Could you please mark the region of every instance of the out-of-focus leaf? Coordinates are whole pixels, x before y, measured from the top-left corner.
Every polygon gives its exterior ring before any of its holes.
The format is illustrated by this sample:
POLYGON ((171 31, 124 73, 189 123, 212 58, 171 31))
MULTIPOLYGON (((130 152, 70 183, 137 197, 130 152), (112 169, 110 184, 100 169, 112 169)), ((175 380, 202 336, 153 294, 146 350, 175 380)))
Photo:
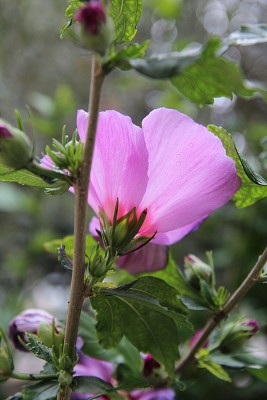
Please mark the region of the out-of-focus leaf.
POLYGON ((246 372, 247 370, 250 374, 263 382, 267 383, 267 365, 266 367, 260 368, 246 368, 246 372))
POLYGON ((156 297, 157 285, 160 279, 144 277, 130 284, 124 285, 115 289, 104 289, 91 299, 92 304, 97 313, 97 323, 96 327, 98 334, 100 344, 107 348, 115 347, 125 335, 128 340, 141 351, 152 354, 159 363, 163 364, 170 375, 174 374, 174 363, 179 357, 178 345, 179 341, 179 336, 178 327, 186 326, 191 327, 185 316, 177 312, 173 311, 173 300, 168 299, 169 294, 167 290, 163 301, 161 289, 160 288, 159 301, 156 297), (171 304, 171 309, 166 308, 167 304, 171 304))
POLYGON ((192 101, 198 104, 213 104, 215 97, 223 97, 232 98, 234 93, 240 96, 250 96, 266 94, 266 90, 253 87, 247 87, 241 72, 237 64, 217 56, 217 51, 221 45, 221 40, 213 37, 206 45, 199 59, 194 63, 186 68, 177 76, 171 78, 171 81, 176 88, 184 95, 192 101))
POLYGON ((220 138, 226 150, 227 155, 232 158, 235 162, 238 176, 239 176, 242 182, 242 185, 238 192, 234 196, 234 200, 237 206, 238 207, 243 208, 249 206, 262 199, 267 197, 267 182, 258 174, 254 172, 245 160, 241 157, 236 148, 233 140, 230 134, 221 127, 217 127, 213 125, 209 125, 208 128, 210 131, 220 138))
POLYGON ((149 40, 147 40, 140 44, 134 43, 124 47, 117 52, 114 48, 113 48, 103 63, 103 68, 106 73, 110 72, 115 66, 123 70, 126 70, 131 68, 129 61, 131 59, 139 58, 143 57, 147 48, 149 44, 149 40))
POLYGON ((246 46, 258 44, 267 42, 267 24, 245 24, 240 26, 240 29, 231 33, 223 42, 223 46, 224 52, 229 46, 233 45, 246 46))
POLYGON ((195 48, 186 49, 182 51, 159 55, 144 59, 133 59, 129 61, 130 66, 140 73, 154 79, 164 79, 168 78, 173 77, 180 74, 185 68, 192 64, 200 57, 201 53, 201 48, 197 47, 195 48))
POLYGON ((113 20, 115 25, 116 35, 116 43, 121 44, 119 43, 127 42, 131 41, 134 37, 137 31, 136 27, 139 20, 141 16, 142 10, 142 0, 112 0, 109 9, 109 13, 113 20))
POLYGON ((22 393, 16 393, 15 395, 11 396, 10 396, 4 400, 23 400, 22 393))
POLYGON ((24 386, 22 392, 23 396, 23 400, 56 400, 57 395, 59 388, 59 387, 55 382, 53 383, 43 382, 39 382, 39 383, 27 386, 24 386))
POLYGON ((246 364, 240 361, 235 359, 232 355, 227 355, 217 352, 211 355, 210 354, 210 359, 214 362, 223 366, 235 369, 240 369, 245 367, 246 365, 246 364))
MULTIPOLYGON (((65 246, 65 251, 68 256, 72 258, 73 258, 74 244, 74 237, 72 234, 61 239, 56 239, 51 241, 44 244, 44 247, 46 251, 51 253, 56 254, 58 253, 58 247, 59 249, 62 244, 65 246)), ((91 235, 87 235, 86 238, 86 253, 89 257, 97 242, 93 239, 91 235)))
POLYGON ((90 393, 106 393, 110 392, 115 391, 114 387, 109 383, 97 377, 93 376, 78 376, 73 378, 73 380, 72 387, 73 391, 83 394, 90 393))

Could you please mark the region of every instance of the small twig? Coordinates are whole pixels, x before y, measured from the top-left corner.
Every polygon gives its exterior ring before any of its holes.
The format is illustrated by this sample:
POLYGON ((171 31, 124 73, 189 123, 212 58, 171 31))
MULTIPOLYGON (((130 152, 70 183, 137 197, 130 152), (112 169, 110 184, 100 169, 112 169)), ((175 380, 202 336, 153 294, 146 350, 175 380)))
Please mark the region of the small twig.
POLYGON ((202 345, 209 336, 213 330, 217 327, 222 320, 226 318, 229 313, 236 307, 239 302, 253 286, 254 286, 258 279, 258 277, 267 261, 267 246, 261 256, 260 256, 258 261, 252 269, 251 271, 239 287, 233 294, 225 304, 222 309, 214 314, 207 322, 205 326, 202 331, 201 335, 194 345, 190 348, 189 352, 181 359, 176 368, 176 373, 180 374, 185 367, 193 361, 196 354, 202 345))

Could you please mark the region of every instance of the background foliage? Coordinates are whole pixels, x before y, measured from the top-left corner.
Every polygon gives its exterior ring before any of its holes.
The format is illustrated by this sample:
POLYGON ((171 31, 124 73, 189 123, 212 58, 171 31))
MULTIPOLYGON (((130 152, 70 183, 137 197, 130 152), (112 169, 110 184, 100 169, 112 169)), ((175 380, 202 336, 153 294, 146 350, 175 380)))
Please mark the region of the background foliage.
MULTIPOLYGON (((31 0, 0 0, 0 117, 15 122, 13 108, 18 108, 25 118, 29 135, 35 138, 35 152, 39 155, 52 136, 60 138, 62 126, 66 123, 69 133, 75 128, 76 108, 87 108, 88 89, 84 84, 88 79, 88 55, 67 38, 59 39, 59 28, 64 22, 65 1, 56 0, 51 1, 31 0)), ((6 327, 9 320, 21 310, 30 306, 41 307, 64 319, 66 309, 70 274, 62 270, 56 259, 44 251, 43 242, 73 233, 72 216, 73 196, 67 193, 60 197, 47 196, 37 190, 1 182, 0 187, 0 215, 1 219, 0 246, 0 312, 1 324, 6 327)), ((115 70, 107 77, 101 109, 113 108, 131 116, 135 123, 140 123, 142 119, 151 109, 161 106, 176 108, 190 115, 200 123, 221 125, 233 134, 238 148, 261 174, 266 177, 267 161, 267 105, 260 97, 249 101, 234 97, 232 101, 224 98, 217 99, 213 105, 200 108, 187 100, 167 81, 156 81, 137 74, 133 71, 125 73, 115 70)), ((240 24, 265 22, 267 15, 267 2, 248 0, 191 0, 187 1, 171 0, 144 0, 144 9, 135 40, 142 42, 148 38, 152 41, 147 51, 148 55, 182 49, 190 42, 205 43, 210 33, 223 38, 239 28, 240 24)), ((245 209, 236 209, 232 203, 210 217, 199 230, 173 247, 174 258, 182 265, 184 256, 191 252, 202 258, 206 250, 213 250, 219 283, 225 284, 229 290, 234 289, 255 262, 264 245, 267 212, 266 200, 245 209)), ((245 378, 236 373, 233 385, 218 381, 210 376, 204 376, 183 395, 183 399, 206 398, 212 398, 215 386, 217 399, 265 399, 266 387, 249 377, 245 378)), ((267 82, 267 44, 261 44, 251 47, 231 47, 226 53, 228 58, 239 62, 247 79, 267 82)), ((245 314, 249 317, 262 319, 261 333, 267 333, 265 285, 253 290, 242 304, 245 314)), ((267 353, 265 335, 260 340, 254 342, 255 350, 267 353)), ((205 313, 190 316, 200 327, 207 317, 205 313)), ((8 395, 9 387, 5 385, 0 388, 0 398, 8 395)))

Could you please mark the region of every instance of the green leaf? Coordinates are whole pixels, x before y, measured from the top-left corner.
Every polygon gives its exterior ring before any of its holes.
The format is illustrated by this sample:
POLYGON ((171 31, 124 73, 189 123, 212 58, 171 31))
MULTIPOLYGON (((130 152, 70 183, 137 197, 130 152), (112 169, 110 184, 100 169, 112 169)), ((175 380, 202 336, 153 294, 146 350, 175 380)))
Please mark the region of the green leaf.
POLYGON ((248 368, 246 369, 250 374, 263 382, 267 383, 267 365, 266 367, 260 368, 248 368))
POLYGON ((104 393, 102 394, 108 393, 114 391, 116 391, 114 387, 109 383, 97 377, 93 376, 78 376, 73 378, 73 380, 72 387, 73 391, 78 392, 83 394, 90 393, 104 393))
POLYGON ((27 386, 24 386, 22 392, 23 396, 23 400, 56 400, 57 395, 59 388, 59 386, 55 383, 39 382, 39 383, 27 386))
POLYGON ((214 309, 215 303, 215 295, 214 291, 206 281, 200 278, 199 280, 200 284, 200 290, 201 296, 205 304, 207 304, 208 308, 213 309, 214 309))
POLYGON ((115 66, 123 70, 131 69, 131 66, 129 60, 135 58, 143 57, 147 48, 149 44, 149 40, 147 40, 140 44, 134 43, 124 47, 118 51, 112 49, 106 58, 103 64, 103 70, 107 73, 111 71, 115 66))
POLYGON ((168 291, 164 294, 167 299, 163 300, 161 291, 162 287, 159 290, 159 299, 156 298, 156 287, 160 280, 155 278, 144 277, 130 284, 121 286, 116 289, 104 289, 91 299, 93 307, 97 312, 97 323, 96 327, 100 343, 103 347, 107 348, 116 347, 124 335, 128 340, 141 351, 152 354, 159 363, 163 364, 170 375, 174 375, 174 363, 179 357, 178 345, 179 341, 179 335, 178 328, 183 327, 191 327, 185 316, 173 311, 174 307, 172 295, 169 297, 168 291), (170 306, 171 309, 162 306, 160 302, 170 306))
MULTIPOLYGON (((234 93, 241 96, 252 96, 261 93, 261 89, 257 88, 246 88, 243 77, 238 65, 223 58, 218 57, 216 53, 221 45, 221 40, 217 38, 211 38, 206 45, 200 58, 195 63, 184 69, 180 75, 171 78, 171 82, 181 93, 192 101, 198 104, 213 104, 215 97, 227 97, 231 99, 234 93)), ((263 89, 262 93, 266 93, 263 89)))
MULTIPOLYGON (((65 251, 67 255, 71 258, 73 258, 74 246, 74 236, 72 235, 68 235, 61 239, 57 239, 44 243, 44 247, 46 251, 54 254, 58 254, 58 248, 63 244, 65 247, 65 251)), ((89 257, 97 243, 96 242, 91 235, 87 235, 86 238, 86 253, 89 257)))
POLYGON ((141 16, 142 10, 142 0, 112 0, 110 5, 109 12, 110 15, 114 21, 116 33, 116 43, 118 44, 131 41, 134 37, 137 31, 136 27, 139 20, 141 16))
POLYGON ((33 187, 45 189, 47 193, 59 194, 63 193, 67 191, 69 187, 69 185, 66 181, 62 180, 57 180, 53 183, 49 183, 45 180, 31 172, 26 170, 21 170, 15 171, 14 169, 1 165, 0 166, 0 181, 12 182, 16 182, 16 183, 33 187))
POLYGON ((27 333, 26 334, 26 335, 28 342, 26 345, 27 349, 30 351, 37 357, 44 360, 48 363, 52 363, 52 349, 44 345, 44 343, 38 340, 34 335, 27 333))
POLYGON ((146 276, 139 279, 134 285, 131 289, 134 293, 149 295, 159 301, 162 306, 167 308, 178 313, 187 313, 187 309, 183 303, 180 298, 179 293, 176 289, 168 284, 164 281, 158 278, 149 276, 146 276))
POLYGON ((83 353, 84 353, 94 358, 103 360, 112 361, 119 359, 121 363, 129 365, 133 369, 137 371, 141 371, 142 365, 142 360, 139 351, 124 337, 121 341, 116 348, 109 350, 104 349, 99 343, 97 337, 95 322, 92 317, 88 315, 84 312, 82 312, 79 327, 79 335, 83 338, 84 342, 82 349, 83 353))
POLYGON ((220 138, 226 151, 226 154, 234 160, 236 167, 238 176, 239 176, 242 182, 242 186, 234 196, 233 199, 235 202, 237 207, 242 208, 249 206, 262 199, 267 197, 267 182, 260 175, 253 172, 250 166, 248 166, 247 162, 241 157, 236 148, 233 140, 230 134, 221 127, 217 127, 213 125, 209 125, 208 128, 211 132, 220 138))
POLYGON ((210 358, 207 350, 205 349, 201 349, 197 355, 198 365, 199 368, 202 368, 207 370, 208 371, 217 378, 227 382, 231 382, 231 379, 229 375, 220 365, 215 362, 210 358))
POLYGON ((219 308, 221 308, 223 306, 230 296, 230 294, 227 290, 227 289, 222 286, 220 286, 217 290, 216 295, 214 301, 215 305, 219 308))

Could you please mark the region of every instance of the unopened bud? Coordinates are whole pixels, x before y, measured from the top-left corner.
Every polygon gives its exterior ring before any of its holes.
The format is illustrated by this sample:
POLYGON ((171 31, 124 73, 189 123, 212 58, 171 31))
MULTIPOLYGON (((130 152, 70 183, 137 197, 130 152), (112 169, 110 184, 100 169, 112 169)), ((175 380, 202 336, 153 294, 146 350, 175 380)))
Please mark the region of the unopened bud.
POLYGON ((38 327, 37 334, 38 339, 40 339, 46 346, 52 348, 53 346, 56 352, 57 352, 64 341, 64 333, 53 325, 51 325, 45 322, 41 322, 38 327))
POLYGON ((89 49, 97 52, 104 55, 109 44, 113 41, 114 37, 114 26, 113 21, 107 14, 105 9, 100 0, 93 0, 80 7, 75 16, 76 20, 80 23, 81 27, 81 37, 84 45, 89 49))
POLYGON ((212 270, 211 266, 206 263, 205 263, 200 259, 194 255, 188 255, 185 259, 185 268, 184 272, 187 279, 190 284, 197 289, 201 288, 200 287, 200 283, 199 280, 201 279, 208 283, 209 284, 211 284, 212 280, 212 270))
POLYGON ((250 338, 256 334, 259 328, 259 323, 255 320, 240 320, 238 321, 232 321, 225 325, 222 329, 222 335, 224 337, 220 345, 221 351, 225 353, 229 353, 238 349, 244 345, 250 338))
MULTIPOLYGON (((22 351, 27 351, 26 347, 20 342, 27 343, 27 339, 25 333, 29 333, 37 335, 38 329, 41 323, 45 323, 51 327, 56 324, 58 325, 53 316, 47 312, 43 310, 39 309, 28 309, 23 312, 10 321, 9 326, 9 337, 12 342, 16 348, 22 351)), ((50 331, 50 335, 52 336, 52 331, 50 331)))
POLYGON ((8 348, 8 345, 5 337, 2 331, 0 329, 0 383, 8 379, 9 379, 11 373, 13 369, 13 362, 11 354, 8 348))
POLYGON ((9 167, 18 169, 26 167, 30 163, 32 159, 32 154, 33 148, 31 143, 27 135, 22 131, 14 127, 4 120, 0 118, 0 159, 5 165, 9 167))

